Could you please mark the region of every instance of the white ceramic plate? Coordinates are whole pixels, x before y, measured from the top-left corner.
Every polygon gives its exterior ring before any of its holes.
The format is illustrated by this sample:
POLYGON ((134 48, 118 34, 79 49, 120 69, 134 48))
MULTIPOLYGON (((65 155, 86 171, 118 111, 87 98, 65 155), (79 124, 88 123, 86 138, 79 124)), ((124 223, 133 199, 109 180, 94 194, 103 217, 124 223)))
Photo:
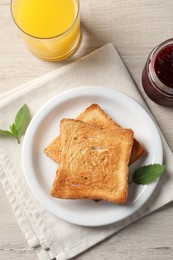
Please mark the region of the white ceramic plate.
POLYGON ((25 135, 22 154, 24 173, 29 186, 36 199, 48 210, 66 221, 76 224, 86 226, 99 226, 113 223, 121 220, 131 215, 141 207, 149 198, 157 185, 157 181, 149 185, 137 185, 133 184, 129 185, 129 192, 127 204, 122 205, 118 205, 104 201, 96 202, 92 200, 66 200, 53 198, 49 195, 50 189, 54 179, 57 168, 57 164, 50 159, 43 153, 43 149, 59 134, 59 123, 62 118, 74 118, 88 106, 93 103, 97 103, 116 121, 123 127, 132 128, 136 137, 144 145, 147 152, 140 161, 135 162, 130 168, 130 174, 137 167, 154 163, 162 163, 162 146, 160 136, 157 128, 151 117, 139 104, 129 97, 121 93, 111 89, 93 86, 86 86, 66 91, 56 96, 44 105, 33 118, 29 126, 25 135))

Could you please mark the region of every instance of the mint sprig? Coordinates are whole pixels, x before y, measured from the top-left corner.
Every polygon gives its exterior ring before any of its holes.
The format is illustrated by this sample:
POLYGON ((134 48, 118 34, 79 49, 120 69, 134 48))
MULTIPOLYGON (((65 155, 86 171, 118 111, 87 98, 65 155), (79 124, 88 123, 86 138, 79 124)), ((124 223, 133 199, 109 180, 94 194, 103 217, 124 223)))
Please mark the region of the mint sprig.
POLYGON ((159 177, 162 175, 165 169, 165 165, 157 164, 152 164, 150 165, 144 166, 137 169, 133 174, 131 183, 133 182, 139 185, 141 184, 144 185, 149 184, 153 182, 159 177))
POLYGON ((17 139, 18 143, 20 143, 20 139, 22 135, 24 135, 25 132, 30 121, 30 117, 29 110, 26 104, 24 104, 19 110, 16 115, 15 118, 14 123, 11 123, 13 124, 9 126, 9 130, 6 130, 0 129, 0 135, 7 136, 15 137, 17 139))

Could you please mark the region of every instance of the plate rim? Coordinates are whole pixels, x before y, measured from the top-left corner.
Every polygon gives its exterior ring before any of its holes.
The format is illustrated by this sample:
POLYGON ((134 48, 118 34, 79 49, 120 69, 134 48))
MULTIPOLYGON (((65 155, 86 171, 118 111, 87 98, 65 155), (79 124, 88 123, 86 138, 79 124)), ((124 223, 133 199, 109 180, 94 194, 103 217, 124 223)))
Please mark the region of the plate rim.
POLYGON ((26 147, 28 146, 30 138, 33 136, 32 130, 30 134, 30 131, 35 123, 39 117, 40 122, 46 115, 43 113, 46 108, 48 114, 50 110, 56 106, 58 106, 62 103, 70 99, 80 97, 90 96, 94 93, 100 97, 105 97, 101 94, 105 95, 105 91, 109 92, 111 98, 111 93, 115 95, 116 94, 134 104, 143 111, 146 115, 151 121, 155 127, 155 129, 159 143, 160 148, 158 149, 160 153, 158 157, 157 163, 163 163, 163 150, 161 138, 157 124, 150 112, 148 111, 140 104, 134 99, 128 95, 117 90, 110 88, 103 87, 96 85, 85 86, 78 86, 78 87, 66 90, 58 94, 43 104, 33 117, 28 127, 24 137, 22 148, 22 165, 25 178, 28 185, 32 193, 37 201, 46 209, 58 217, 70 223, 78 225, 92 227, 108 225, 122 220, 130 216, 140 209, 148 200, 151 196, 155 189, 159 180, 159 178, 153 183, 150 186, 146 185, 148 187, 147 196, 143 200, 140 205, 136 206, 132 212, 124 217, 120 219, 114 221, 98 223, 94 224, 90 223, 85 223, 73 220, 69 220, 69 217, 64 217, 57 213, 55 209, 51 209, 45 205, 36 192, 31 184, 32 180, 31 176, 29 177, 27 173, 27 169, 28 163, 26 160, 27 156, 26 157, 27 151, 26 147), (96 93, 98 90, 98 94, 96 93), (42 113, 42 115, 39 114, 42 113))

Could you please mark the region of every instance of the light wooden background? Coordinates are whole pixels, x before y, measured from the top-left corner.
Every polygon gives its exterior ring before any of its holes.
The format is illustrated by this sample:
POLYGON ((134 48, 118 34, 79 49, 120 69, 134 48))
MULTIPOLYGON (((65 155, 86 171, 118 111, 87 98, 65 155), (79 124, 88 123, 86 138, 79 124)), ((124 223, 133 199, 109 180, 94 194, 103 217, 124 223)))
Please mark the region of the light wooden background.
MULTIPOLYGON (((22 40, 18 30, 13 23, 10 12, 10 0, 0 0, 0 95, 28 81, 80 57, 109 42, 112 42, 119 52, 137 84, 142 92, 141 79, 141 73, 146 59, 151 49, 156 45, 166 39, 173 37, 173 0, 85 0, 81 0, 81 16, 83 31, 83 39, 79 51, 70 59, 62 63, 50 63, 39 60, 29 53, 22 40)), ((142 219, 126 228, 122 231, 77 257, 74 259, 92 260, 108 259, 127 260, 173 260, 173 202, 153 214, 142 219)), ((0 185, 0 259, 5 260, 33 260, 38 259, 34 251, 30 250, 24 237, 19 228, 2 187, 0 185)))

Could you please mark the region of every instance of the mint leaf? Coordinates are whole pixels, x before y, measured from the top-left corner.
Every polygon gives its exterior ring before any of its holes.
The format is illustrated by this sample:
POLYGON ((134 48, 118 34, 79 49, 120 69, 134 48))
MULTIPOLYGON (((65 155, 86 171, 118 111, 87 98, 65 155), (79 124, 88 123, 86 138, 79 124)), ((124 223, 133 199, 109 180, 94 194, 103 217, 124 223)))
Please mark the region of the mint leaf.
POLYGON ((14 137, 16 137, 16 138, 19 144, 20 142, 20 140, 18 135, 18 131, 17 131, 15 123, 13 123, 13 124, 9 126, 9 128, 14 137))
POLYGON ((133 173, 132 182, 136 183, 137 184, 143 184, 143 185, 152 183, 153 182, 159 177, 162 175, 165 169, 165 166, 160 164, 152 164, 150 165, 144 166, 138 169, 133 173))
POLYGON ((15 119, 15 123, 16 129, 18 133, 18 135, 19 137, 24 134, 29 123, 30 119, 29 111, 27 106, 28 105, 24 104, 17 113, 15 119))
POLYGON ((30 117, 28 107, 24 104, 19 110, 16 115, 15 118, 15 122, 13 124, 9 126, 9 130, 6 130, 0 129, 0 135, 8 136, 12 136, 16 138, 19 144, 20 142, 20 138, 25 132, 30 120, 30 117))
POLYGON ((18 134, 18 132, 16 128, 16 126, 13 122, 13 124, 9 126, 9 128, 11 132, 14 136, 17 136, 18 134))
POLYGON ((9 132, 11 131, 0 129, 0 135, 7 136, 14 136, 13 133, 9 132))

